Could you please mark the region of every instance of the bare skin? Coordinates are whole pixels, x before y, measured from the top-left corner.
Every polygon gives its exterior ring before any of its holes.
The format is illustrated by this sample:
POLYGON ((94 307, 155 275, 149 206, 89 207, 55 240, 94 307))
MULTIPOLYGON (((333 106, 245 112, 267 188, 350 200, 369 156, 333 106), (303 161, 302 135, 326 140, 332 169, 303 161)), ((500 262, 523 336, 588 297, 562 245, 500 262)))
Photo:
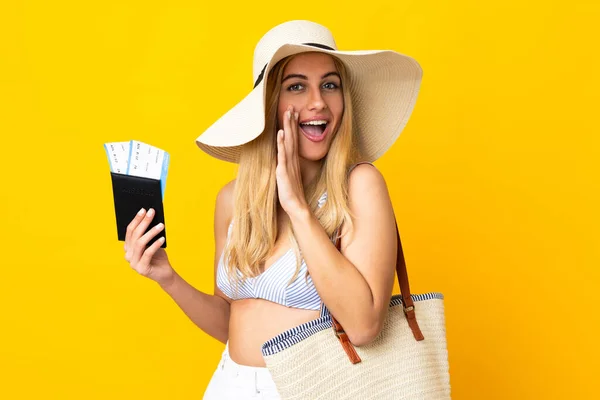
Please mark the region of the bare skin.
MULTIPOLYGON (((235 181, 231 181, 222 188, 217 197, 214 222, 215 237, 214 280, 214 296, 196 290, 184 281, 171 267, 164 249, 159 247, 161 242, 157 241, 145 251, 146 243, 163 230, 159 225, 144 235, 153 218, 152 212, 139 214, 129 225, 125 243, 126 259, 137 272, 156 281, 171 296, 194 323, 204 331, 224 343, 228 340, 230 357, 239 364, 253 366, 265 366, 261 351, 262 344, 279 333, 318 317, 320 311, 292 308, 263 299, 250 299, 232 300, 222 293, 216 284, 218 262, 223 251, 228 229, 233 213, 233 196, 235 181)), ((297 144, 296 156, 301 174, 302 183, 307 184, 316 174, 319 160, 327 154, 331 141, 340 121, 343 110, 343 101, 339 76, 334 74, 336 69, 332 59, 327 55, 316 53, 305 53, 297 56, 286 66, 277 114, 278 126, 288 132, 285 144, 288 150, 293 136, 297 144), (325 118, 328 122, 330 132, 322 142, 314 143, 298 132, 298 123, 316 116, 325 118)), ((263 271, 268 268, 289 249, 289 241, 285 238, 278 237, 271 255, 262 267, 263 271)), ((280 203, 278 213, 278 232, 284 232, 291 219, 280 203)), ((284 141, 281 138, 279 152, 284 150, 284 141)), ((293 203, 288 208, 296 207, 293 203)))
MULTIPOLYGON (((205 332, 223 343, 229 340, 230 357, 239 364, 254 366, 265 366, 261 351, 262 344, 283 331, 318 317, 319 311, 291 308, 262 299, 245 299, 233 301, 221 292, 216 283, 218 262, 223 251, 227 232, 233 213, 233 194, 235 181, 231 181, 221 189, 217 197, 215 212, 215 222, 214 295, 203 293, 195 289, 181 278, 170 265, 165 250, 159 247, 162 243, 157 240, 154 244, 146 248, 148 242, 162 231, 162 226, 156 226, 145 234, 145 230, 152 222, 153 210, 144 211, 133 219, 128 226, 125 244, 125 257, 135 271, 157 282, 169 294, 192 321, 205 332)), ((267 268, 289 249, 288 239, 277 238, 273 254, 266 262, 267 268)), ((289 222, 287 215, 281 209, 278 216, 279 233, 283 230, 289 222)))
MULTIPOLYGON (((278 125, 287 132, 288 139, 293 137, 297 144, 295 155, 298 161, 303 185, 314 178, 319 162, 327 153, 343 112, 343 101, 340 79, 332 59, 328 55, 317 53, 306 53, 297 56, 287 65, 284 71, 281 91, 279 95, 278 118, 278 125), (299 132, 298 123, 316 116, 328 119, 330 132, 322 142, 313 143, 299 132), (290 112, 297 116, 286 119, 286 112, 290 112)), ((280 333, 291 328, 319 317, 319 311, 293 308, 262 299, 244 299, 231 302, 229 330, 229 349, 231 358, 239 364, 257 366, 265 365, 260 349, 263 343, 280 333)), ((277 261, 289 248, 289 241, 285 238, 278 237, 271 255, 262 267, 263 272, 277 261)), ((288 214, 280 203, 278 210, 278 232, 284 232, 290 221, 288 214)), ((216 287, 215 293, 226 298, 216 287)), ((284 140, 281 140, 280 154, 284 147, 284 140)), ((283 182, 277 181, 281 189, 283 182)), ((299 208, 295 204, 288 208, 299 208)), ((280 191, 280 199, 285 196, 280 191)), ((217 249, 218 255, 223 250, 217 249)))
MULTIPOLYGON (((278 213, 278 232, 284 232, 287 225, 293 223, 301 246, 315 282, 339 282, 340 287, 350 288, 342 293, 320 293, 322 297, 328 297, 328 306, 341 322, 344 316, 345 327, 353 344, 366 343, 376 336, 384 318, 392 287, 395 257, 395 230, 392 207, 383 178, 376 170, 368 166, 359 166, 350 174, 349 185, 350 208, 357 217, 354 228, 355 236, 350 243, 344 237, 341 244, 343 257, 331 244, 318 224, 312 224, 296 211, 307 209, 302 187, 315 177, 320 159, 326 155, 343 113, 343 100, 339 77, 335 75, 335 65, 330 56, 320 53, 305 53, 295 57, 286 67, 277 115, 279 126, 283 130, 277 138, 278 150, 277 184, 280 203, 278 213), (315 118, 326 121, 328 126, 324 140, 314 141, 298 125, 315 118), (348 291, 356 295, 352 298, 343 298, 348 291), (351 306, 340 307, 341 302, 351 306)), ((147 248, 147 243, 162 231, 160 225, 144 233, 152 221, 153 213, 142 210, 128 225, 125 243, 125 258, 136 272, 155 281, 169 294, 182 310, 201 330, 223 343, 228 341, 232 360, 243 365, 265 367, 260 345, 277 334, 318 317, 320 311, 292 308, 262 299, 231 300, 221 292, 216 284, 217 266, 225 245, 228 228, 233 216, 233 196, 235 181, 231 181, 220 190, 216 201, 214 221, 215 251, 214 256, 214 294, 202 293, 180 277, 170 264, 167 255, 159 240, 147 248)), ((289 240, 278 237, 269 258, 261 268, 268 268, 289 249, 289 240)), ((342 237, 346 233, 342 226, 342 237)))
MULTIPOLYGON (((280 333, 291 328, 319 317, 319 311, 293 308, 262 299, 244 299, 231 301, 229 329, 229 352, 232 360, 243 365, 266 366, 260 350, 263 343, 280 333)), ((267 268, 277 261, 289 248, 289 241, 284 238, 277 238, 272 255, 265 264, 267 268)), ((289 221, 284 212, 280 209, 279 216, 279 232, 283 231, 289 221)), ((215 294, 221 296, 228 301, 227 297, 215 286, 215 294)))

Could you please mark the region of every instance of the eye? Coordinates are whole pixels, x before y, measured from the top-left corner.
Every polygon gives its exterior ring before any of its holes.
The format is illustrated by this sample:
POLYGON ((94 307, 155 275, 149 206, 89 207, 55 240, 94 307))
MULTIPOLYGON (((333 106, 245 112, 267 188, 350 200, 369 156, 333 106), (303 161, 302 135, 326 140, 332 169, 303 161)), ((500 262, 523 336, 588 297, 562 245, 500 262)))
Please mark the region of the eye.
POLYGON ((325 89, 334 90, 340 87, 335 83, 333 82, 329 82, 324 84, 323 85, 323 86, 325 89))
POLYGON ((302 86, 302 84, 298 83, 294 84, 293 84, 289 86, 288 86, 287 90, 290 91, 296 91, 301 90, 302 86))

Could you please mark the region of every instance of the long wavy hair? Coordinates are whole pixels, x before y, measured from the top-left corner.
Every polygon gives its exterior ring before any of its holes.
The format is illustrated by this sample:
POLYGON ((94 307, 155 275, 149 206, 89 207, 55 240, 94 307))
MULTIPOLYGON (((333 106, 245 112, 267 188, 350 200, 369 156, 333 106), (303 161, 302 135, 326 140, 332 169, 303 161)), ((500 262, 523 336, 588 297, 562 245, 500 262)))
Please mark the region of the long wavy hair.
MULTIPOLYGON (((237 288, 242 280, 260 275, 262 272, 261 267, 272 253, 278 234, 278 225, 277 220, 278 198, 276 182, 277 150, 276 136, 277 126, 277 112, 283 72, 286 66, 294 56, 290 56, 277 63, 268 75, 265 114, 265 131, 254 140, 242 146, 234 195, 234 206, 232 231, 224 251, 224 262, 228 275, 237 288)), ((327 154, 321 161, 318 173, 313 181, 304 187, 306 199, 312 211, 330 238, 335 241, 339 235, 341 225, 345 223, 352 228, 352 216, 348 203, 348 168, 353 163, 359 161, 360 154, 353 136, 352 121, 352 105, 350 93, 343 87, 349 78, 344 65, 339 59, 332 57, 341 79, 344 107, 341 121, 327 154), (318 200, 325 191, 328 197, 321 208, 318 204, 318 200)), ((288 224, 288 228, 282 233, 287 235, 296 256, 296 271, 288 285, 296 278, 301 266, 300 250, 294 235, 292 224, 288 224)))

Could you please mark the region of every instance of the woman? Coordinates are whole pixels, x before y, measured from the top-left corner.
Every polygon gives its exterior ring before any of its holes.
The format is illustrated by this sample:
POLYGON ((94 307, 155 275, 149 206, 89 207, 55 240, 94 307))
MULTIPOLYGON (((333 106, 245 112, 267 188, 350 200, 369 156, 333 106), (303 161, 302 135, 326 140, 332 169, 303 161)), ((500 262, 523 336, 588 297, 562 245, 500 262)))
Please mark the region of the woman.
POLYGON ((195 140, 197 144, 206 153, 222 160, 239 163, 237 179, 225 185, 217 194, 214 223, 215 245, 215 287, 213 296, 194 289, 174 271, 159 240, 146 249, 146 244, 163 229, 161 225, 147 230, 153 217, 152 210, 142 210, 128 226, 125 246, 126 258, 137 272, 158 282, 198 327, 226 345, 222 358, 205 393, 205 399, 280 398, 261 354, 261 345, 281 332, 316 318, 327 308, 342 325, 350 342, 356 346, 366 345, 378 335, 386 316, 393 285, 397 246, 393 209, 384 179, 371 162, 383 154, 394 142, 407 122, 415 103, 422 75, 420 65, 411 58, 392 51, 338 51, 330 32, 325 27, 309 21, 290 21, 272 28, 257 44, 254 56, 254 90, 195 140), (333 242, 341 236, 341 251, 337 250, 333 242))

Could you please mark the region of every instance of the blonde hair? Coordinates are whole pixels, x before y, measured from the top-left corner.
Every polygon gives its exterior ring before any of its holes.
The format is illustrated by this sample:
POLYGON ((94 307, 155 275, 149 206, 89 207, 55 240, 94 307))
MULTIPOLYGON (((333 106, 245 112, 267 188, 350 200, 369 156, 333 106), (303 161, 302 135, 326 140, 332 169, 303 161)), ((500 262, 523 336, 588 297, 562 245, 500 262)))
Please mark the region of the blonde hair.
MULTIPOLYGON (((241 280, 262 274, 261 267, 266 261, 274 247, 278 233, 277 215, 278 201, 275 170, 277 165, 277 146, 276 142, 277 112, 283 71, 293 56, 282 60, 274 66, 267 79, 267 88, 265 116, 265 131, 254 140, 242 146, 234 195, 233 225, 231 235, 224 252, 225 266, 230 279, 238 285, 241 280)), ((343 63, 336 58, 332 57, 340 75, 344 105, 344 109, 338 130, 333 139, 328 153, 321 161, 320 169, 315 179, 304 188, 306 199, 313 213, 322 225, 328 236, 336 240, 343 222, 352 227, 352 216, 348 205, 347 174, 349 166, 361 158, 352 132, 352 106, 350 92, 343 87, 349 78, 343 63), (326 190, 327 200, 322 207, 318 207, 318 200, 326 190)), ((293 226, 289 224, 286 233, 296 256, 296 270, 288 285, 295 279, 301 266, 299 247, 293 232, 293 226)))

